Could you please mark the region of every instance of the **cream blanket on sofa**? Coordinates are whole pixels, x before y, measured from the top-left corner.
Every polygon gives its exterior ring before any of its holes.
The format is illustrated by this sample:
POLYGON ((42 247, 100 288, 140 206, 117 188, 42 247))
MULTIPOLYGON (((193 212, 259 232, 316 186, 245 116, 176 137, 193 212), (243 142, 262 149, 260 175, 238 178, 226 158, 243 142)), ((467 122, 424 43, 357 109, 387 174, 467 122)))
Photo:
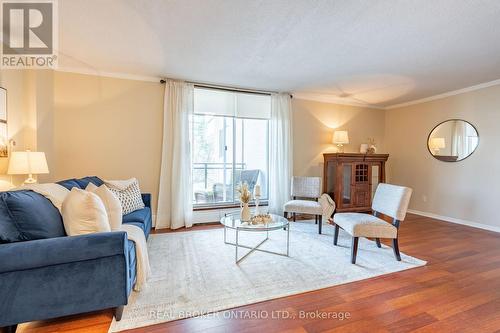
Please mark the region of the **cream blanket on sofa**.
MULTIPOLYGON (((127 233, 127 238, 135 243, 136 257, 136 280, 134 286, 134 291, 140 291, 147 281, 147 280, 151 273, 148 253, 147 242, 144 233, 141 228, 134 225, 126 224, 122 224, 120 229, 127 233)), ((44 184, 26 184, 16 189, 20 190, 25 189, 31 190, 44 196, 61 212, 61 208, 62 204, 69 192, 65 187, 55 183, 46 183, 44 184)))
POLYGON ((149 261, 147 243, 144 233, 142 229, 134 225, 128 224, 122 224, 121 230, 126 231, 128 239, 133 241, 135 243, 136 257, 136 280, 134 286, 134 291, 140 291, 145 285, 151 273, 150 265, 149 261))

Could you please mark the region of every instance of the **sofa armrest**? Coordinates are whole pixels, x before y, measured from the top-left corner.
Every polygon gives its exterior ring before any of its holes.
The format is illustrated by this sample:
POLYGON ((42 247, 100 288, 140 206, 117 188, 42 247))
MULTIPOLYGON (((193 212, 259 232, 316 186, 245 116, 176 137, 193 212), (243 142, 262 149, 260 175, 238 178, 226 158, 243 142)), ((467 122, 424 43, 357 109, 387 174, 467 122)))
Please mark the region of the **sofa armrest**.
POLYGON ((151 194, 149 193, 142 193, 141 195, 143 202, 145 206, 151 208, 151 194))
POLYGON ((116 232, 109 232, 67 237, 62 237, 29 241, 4 244, 0 245, 0 273, 23 270, 74 262, 89 260, 117 255, 125 255, 128 240, 126 233, 122 231, 116 232))

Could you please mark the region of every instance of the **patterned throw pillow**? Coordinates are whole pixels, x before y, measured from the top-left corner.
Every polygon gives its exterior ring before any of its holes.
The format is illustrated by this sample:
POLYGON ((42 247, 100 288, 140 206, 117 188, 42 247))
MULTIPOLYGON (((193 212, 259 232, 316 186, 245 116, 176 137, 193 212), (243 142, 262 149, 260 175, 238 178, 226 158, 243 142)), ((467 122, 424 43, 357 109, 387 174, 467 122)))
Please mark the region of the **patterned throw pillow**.
POLYGON ((111 192, 117 196, 121 204, 123 211, 123 215, 128 214, 136 210, 142 209, 145 207, 142 199, 138 181, 134 178, 126 181, 106 181, 105 183, 111 192))

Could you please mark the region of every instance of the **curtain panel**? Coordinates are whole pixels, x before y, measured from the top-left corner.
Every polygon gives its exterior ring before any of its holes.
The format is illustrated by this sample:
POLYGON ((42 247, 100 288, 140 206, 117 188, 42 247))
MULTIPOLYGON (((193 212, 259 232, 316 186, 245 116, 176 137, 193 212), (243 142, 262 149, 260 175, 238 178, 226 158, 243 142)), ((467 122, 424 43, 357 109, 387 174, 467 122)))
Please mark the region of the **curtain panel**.
POLYGON ((192 189, 190 127, 190 119, 193 114, 193 103, 194 85, 180 81, 168 80, 165 85, 163 132, 162 157, 156 223, 156 229, 169 228, 174 229, 192 226, 192 189))
POLYGON ((271 94, 271 101, 270 136, 270 143, 269 198, 269 211, 274 214, 283 215, 283 205, 289 200, 291 191, 291 178, 293 174, 293 143, 291 98, 289 94, 271 94))

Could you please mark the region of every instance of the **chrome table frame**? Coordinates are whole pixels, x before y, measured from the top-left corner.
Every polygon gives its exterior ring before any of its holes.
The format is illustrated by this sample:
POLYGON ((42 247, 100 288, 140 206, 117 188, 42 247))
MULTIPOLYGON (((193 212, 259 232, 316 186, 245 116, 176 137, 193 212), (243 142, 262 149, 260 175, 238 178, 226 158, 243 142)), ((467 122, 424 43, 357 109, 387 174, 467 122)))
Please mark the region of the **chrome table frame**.
MULTIPOLYGON (((223 222, 224 228, 224 243, 230 245, 235 246, 235 263, 238 264, 249 255, 255 251, 256 251, 289 257, 289 253, 290 224, 286 219, 286 224, 277 226, 257 228, 255 227, 248 227, 242 226, 232 227, 227 225, 223 222), (258 248, 269 239, 269 231, 279 230, 281 229, 286 229, 287 233, 286 249, 286 253, 282 253, 263 249, 258 248), (260 232, 266 232, 266 238, 259 243, 255 246, 250 246, 239 243, 239 231, 260 232), (227 229, 231 229, 235 230, 236 234, 235 239, 235 243, 227 241, 227 229), (251 249, 247 253, 240 258, 238 258, 238 248, 242 248, 251 249)), ((223 219, 227 218, 226 215, 223 219)))

